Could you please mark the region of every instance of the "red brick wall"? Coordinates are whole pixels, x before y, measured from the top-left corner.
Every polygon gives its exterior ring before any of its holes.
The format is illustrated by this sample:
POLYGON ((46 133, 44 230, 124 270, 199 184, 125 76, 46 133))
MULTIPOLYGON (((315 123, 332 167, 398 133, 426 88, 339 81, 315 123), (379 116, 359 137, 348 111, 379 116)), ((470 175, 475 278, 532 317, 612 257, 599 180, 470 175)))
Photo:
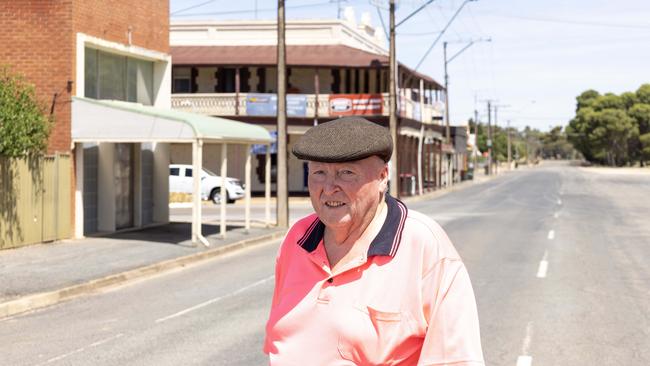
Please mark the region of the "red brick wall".
POLYGON ((25 0, 18 1, 0 0, 0 65, 10 65, 11 70, 24 76, 31 83, 35 85, 38 98, 42 101, 48 114, 51 107, 53 95, 58 94, 54 117, 56 122, 52 131, 48 149, 49 153, 59 151, 66 152, 70 151, 70 95, 67 91, 67 82, 73 79, 73 71, 71 62, 73 47, 71 33, 71 1, 25 0))
MULTIPOLYGON (((0 66, 8 64, 14 72, 22 74, 28 82, 35 85, 38 98, 42 101, 48 114, 51 107, 54 93, 58 94, 54 116, 56 121, 49 140, 48 153, 61 152, 71 152, 71 118, 70 97, 75 94, 76 84, 76 33, 78 32, 117 43, 128 44, 128 32, 130 26, 132 44, 143 48, 169 53, 169 0, 0 0, 0 66), (72 82, 71 92, 67 89, 69 81, 72 82)), ((74 169, 71 173, 72 180, 71 201, 72 222, 74 223, 74 201, 75 181, 74 169)))
POLYGON ((79 32, 106 40, 123 44, 128 44, 128 31, 131 26, 131 37, 133 45, 152 50, 169 53, 169 0, 110 0, 74 0, 73 29, 74 33, 79 32))
POLYGON ((128 31, 131 26, 131 37, 133 45, 166 53, 169 53, 169 0, 17 0, 0 0, 0 65, 9 65, 13 71, 24 75, 28 81, 36 86, 37 94, 49 114, 54 94, 58 94, 55 110, 55 124, 49 140, 48 153, 59 151, 69 153, 71 144, 70 129, 70 96, 75 94, 76 33, 79 32, 110 41, 124 44, 128 44, 128 31), (72 82, 72 93, 67 91, 68 80, 72 82))

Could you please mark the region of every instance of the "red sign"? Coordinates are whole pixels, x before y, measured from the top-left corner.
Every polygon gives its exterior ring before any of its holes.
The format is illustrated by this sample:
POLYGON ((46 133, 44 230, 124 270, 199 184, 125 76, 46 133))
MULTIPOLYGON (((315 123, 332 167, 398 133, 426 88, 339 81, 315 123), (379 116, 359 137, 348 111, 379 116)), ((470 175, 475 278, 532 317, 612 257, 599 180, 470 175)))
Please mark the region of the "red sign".
POLYGON ((383 98, 381 94, 331 94, 329 97, 329 111, 331 116, 369 115, 381 115, 383 108, 383 98))

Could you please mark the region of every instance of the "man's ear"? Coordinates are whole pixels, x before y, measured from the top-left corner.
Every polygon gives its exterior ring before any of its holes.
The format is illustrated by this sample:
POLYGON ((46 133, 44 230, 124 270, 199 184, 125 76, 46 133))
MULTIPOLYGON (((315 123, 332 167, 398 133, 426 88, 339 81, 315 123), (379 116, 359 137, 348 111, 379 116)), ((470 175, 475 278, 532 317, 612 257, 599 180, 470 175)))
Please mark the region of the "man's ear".
POLYGON ((384 163, 382 166, 380 173, 380 190, 384 193, 386 193, 388 184, 388 164, 384 163))

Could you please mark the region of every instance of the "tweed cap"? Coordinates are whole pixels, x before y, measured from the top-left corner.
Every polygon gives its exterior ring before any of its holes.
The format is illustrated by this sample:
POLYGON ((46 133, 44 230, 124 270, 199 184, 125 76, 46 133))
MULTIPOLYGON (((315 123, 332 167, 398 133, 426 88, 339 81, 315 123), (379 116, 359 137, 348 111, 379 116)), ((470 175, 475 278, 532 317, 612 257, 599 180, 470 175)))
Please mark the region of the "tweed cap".
POLYGON ((293 147, 292 151, 295 156, 304 160, 333 163, 360 160, 375 155, 387 162, 391 159, 393 143, 388 129, 360 117, 345 117, 323 123, 309 129, 293 147))

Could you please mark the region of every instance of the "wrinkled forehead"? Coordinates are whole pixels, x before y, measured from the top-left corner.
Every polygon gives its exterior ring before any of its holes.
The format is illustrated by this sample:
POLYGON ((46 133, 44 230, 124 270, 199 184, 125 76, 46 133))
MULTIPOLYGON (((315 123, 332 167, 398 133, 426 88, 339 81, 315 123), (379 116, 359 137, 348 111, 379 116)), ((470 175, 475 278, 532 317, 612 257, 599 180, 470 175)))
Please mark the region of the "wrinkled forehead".
POLYGON ((330 169, 334 170, 344 168, 352 168, 364 170, 380 170, 388 165, 382 159, 377 156, 371 156, 366 158, 358 160, 354 160, 342 162, 328 162, 308 161, 308 165, 310 169, 330 169))

